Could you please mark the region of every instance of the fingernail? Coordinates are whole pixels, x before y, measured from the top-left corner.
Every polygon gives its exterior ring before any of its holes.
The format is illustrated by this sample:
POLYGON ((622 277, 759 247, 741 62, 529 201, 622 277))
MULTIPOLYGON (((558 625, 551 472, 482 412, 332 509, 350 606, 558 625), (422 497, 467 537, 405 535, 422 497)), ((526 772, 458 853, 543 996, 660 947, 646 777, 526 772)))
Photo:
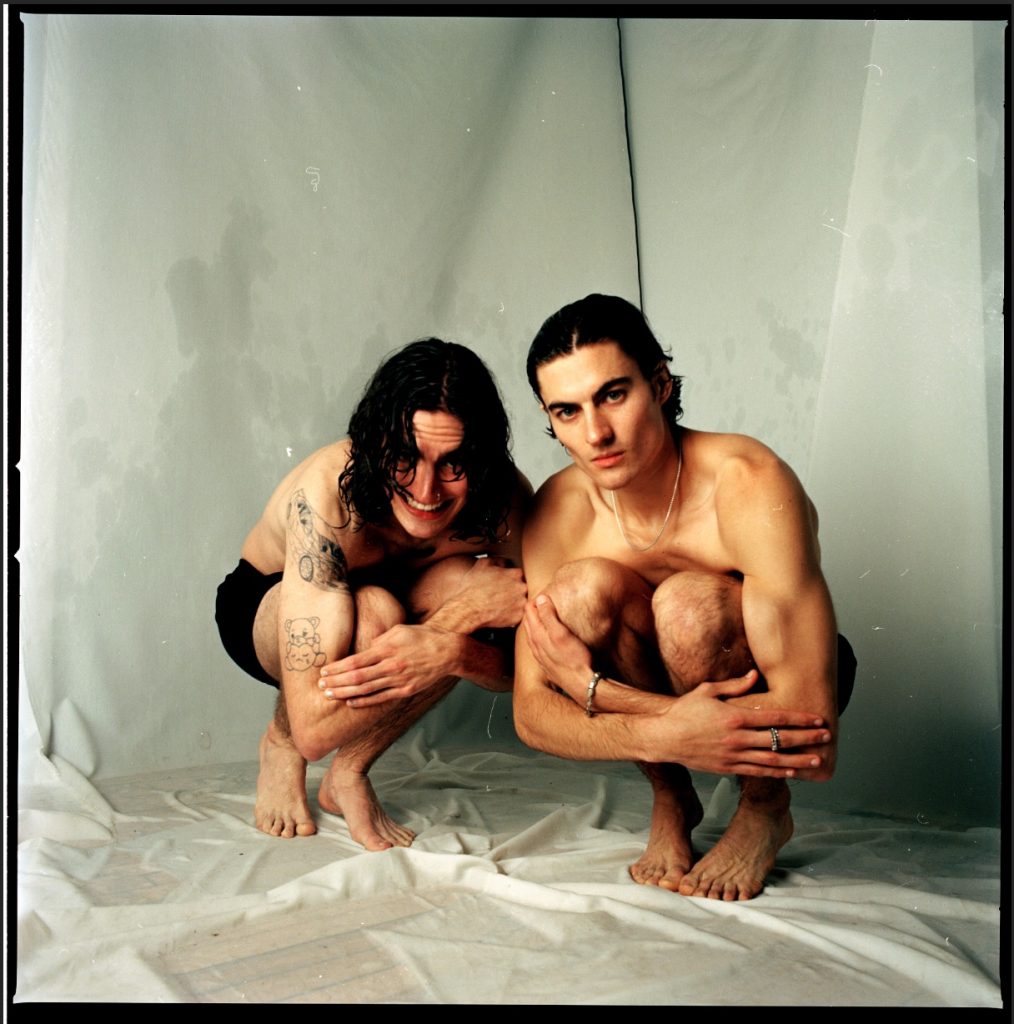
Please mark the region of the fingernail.
POLYGON ((793 769, 788 769, 786 772, 786 777, 790 778, 795 777, 795 770, 793 769))
POLYGON ((815 767, 819 765, 820 761, 819 762, 819 758, 813 758, 810 762, 811 766, 815 767))
POLYGON ((328 689, 324 691, 324 693, 325 697, 329 698, 333 698, 334 696, 333 691, 329 689, 328 689))
POLYGON ((320 674, 322 677, 327 675, 327 670, 326 668, 322 668, 320 672, 320 674))
POLYGON ((322 690, 327 685, 325 680, 324 679, 320 679, 318 683, 318 685, 322 690))
POLYGON ((535 599, 535 604, 540 606, 545 604, 548 599, 545 595, 541 594, 535 599))
POLYGON ((831 738, 830 733, 826 732, 822 733, 822 738, 823 742, 829 742, 831 738))

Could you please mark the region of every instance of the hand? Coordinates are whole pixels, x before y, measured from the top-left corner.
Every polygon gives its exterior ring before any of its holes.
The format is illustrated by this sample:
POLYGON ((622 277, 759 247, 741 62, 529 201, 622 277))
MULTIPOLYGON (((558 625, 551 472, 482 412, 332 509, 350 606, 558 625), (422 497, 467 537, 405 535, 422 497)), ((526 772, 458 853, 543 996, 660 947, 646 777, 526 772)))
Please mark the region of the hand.
POLYGON ((758 673, 752 669, 746 676, 721 682, 705 682, 675 701, 662 713, 655 716, 652 725, 652 745, 659 755, 650 760, 679 762, 689 768, 713 773, 784 778, 794 777, 799 770, 818 768, 823 758, 814 752, 787 754, 786 749, 820 746, 830 743, 831 735, 820 716, 776 708, 754 710, 726 703, 725 698, 743 695, 756 683, 758 673), (773 727, 778 729, 780 751, 771 750, 773 727))
POLYGON ((531 651, 546 677, 582 706, 585 702, 587 683, 593 672, 591 652, 585 644, 561 622, 551 599, 546 594, 541 594, 533 601, 528 603, 525 610, 524 625, 531 651))
POLYGON ((322 667, 319 687, 327 700, 345 700, 353 708, 366 707, 392 700, 400 700, 421 692, 448 676, 456 674, 453 670, 457 637, 443 630, 426 625, 396 625, 375 639, 367 649, 322 667))
POLYGON ((503 628, 516 626, 522 618, 527 597, 527 590, 522 571, 511 567, 507 560, 497 557, 477 558, 464 575, 460 586, 427 622, 461 633, 471 633, 482 628, 503 628))

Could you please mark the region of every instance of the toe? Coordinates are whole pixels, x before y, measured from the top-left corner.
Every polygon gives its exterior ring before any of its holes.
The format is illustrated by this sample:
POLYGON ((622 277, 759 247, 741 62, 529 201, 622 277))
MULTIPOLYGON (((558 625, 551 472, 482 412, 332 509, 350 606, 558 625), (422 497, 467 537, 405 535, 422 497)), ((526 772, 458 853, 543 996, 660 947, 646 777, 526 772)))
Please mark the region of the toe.
POLYGON ((296 825, 296 835, 301 836, 308 836, 313 835, 317 832, 315 824, 311 821, 304 821, 306 822, 301 822, 296 825))

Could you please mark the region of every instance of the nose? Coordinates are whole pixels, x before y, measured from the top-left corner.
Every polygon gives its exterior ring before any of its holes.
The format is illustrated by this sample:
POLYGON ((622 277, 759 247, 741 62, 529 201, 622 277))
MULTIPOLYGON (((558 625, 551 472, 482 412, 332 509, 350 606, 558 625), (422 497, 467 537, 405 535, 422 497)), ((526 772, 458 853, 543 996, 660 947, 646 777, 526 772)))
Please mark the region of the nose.
POLYGON ((607 419, 602 414, 600 410, 594 408, 586 415, 586 435, 588 443, 596 448, 612 442, 612 431, 607 419))
POLYGON ((419 459, 415 468, 415 475, 410 489, 416 500, 429 504, 435 500, 437 487, 437 479, 434 465, 426 460, 419 459))

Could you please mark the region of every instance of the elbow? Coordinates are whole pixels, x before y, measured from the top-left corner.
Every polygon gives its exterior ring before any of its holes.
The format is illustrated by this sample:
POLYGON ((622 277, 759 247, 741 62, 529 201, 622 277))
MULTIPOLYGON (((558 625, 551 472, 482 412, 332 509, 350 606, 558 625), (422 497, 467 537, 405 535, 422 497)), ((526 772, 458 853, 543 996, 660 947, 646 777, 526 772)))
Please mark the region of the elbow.
POLYGON ((519 695, 515 692, 513 703, 515 730, 519 738, 525 745, 535 750, 546 751, 546 747, 541 740, 534 727, 534 716, 526 701, 519 699, 519 695))

